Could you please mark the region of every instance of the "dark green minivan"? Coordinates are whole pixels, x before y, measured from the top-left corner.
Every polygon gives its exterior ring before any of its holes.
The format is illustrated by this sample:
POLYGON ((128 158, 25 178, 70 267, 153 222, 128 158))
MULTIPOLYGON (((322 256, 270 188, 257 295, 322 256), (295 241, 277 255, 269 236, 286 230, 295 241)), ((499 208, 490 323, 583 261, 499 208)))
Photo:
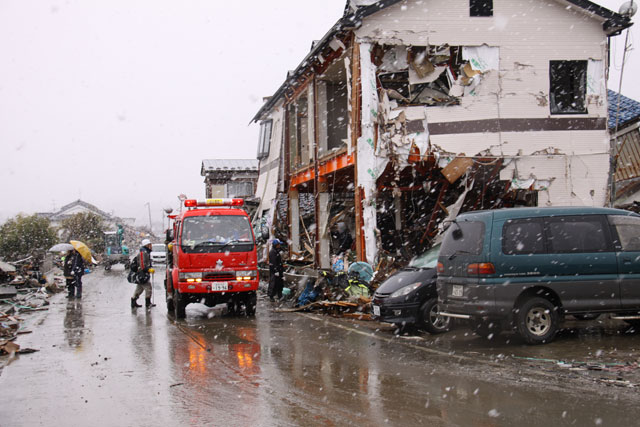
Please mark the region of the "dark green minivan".
POLYGON ((640 215, 624 210, 587 207, 558 207, 554 208, 518 208, 470 212, 459 215, 447 231, 439 254, 437 283, 441 315, 470 320, 472 328, 480 335, 489 336, 505 328, 515 328, 528 344, 548 343, 554 338, 565 315, 572 315, 579 319, 591 319, 603 313, 611 313, 613 317, 640 327, 640 215))

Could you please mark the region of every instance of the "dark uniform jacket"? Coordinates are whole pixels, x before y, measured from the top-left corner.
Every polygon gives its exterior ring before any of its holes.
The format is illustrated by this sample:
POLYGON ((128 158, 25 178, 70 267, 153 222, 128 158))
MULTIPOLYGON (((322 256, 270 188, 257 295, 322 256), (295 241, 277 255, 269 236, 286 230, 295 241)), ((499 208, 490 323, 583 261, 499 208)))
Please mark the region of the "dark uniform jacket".
POLYGON ((279 250, 274 246, 269 250, 269 267, 271 276, 275 275, 280 278, 282 278, 284 269, 283 267, 281 255, 279 250))

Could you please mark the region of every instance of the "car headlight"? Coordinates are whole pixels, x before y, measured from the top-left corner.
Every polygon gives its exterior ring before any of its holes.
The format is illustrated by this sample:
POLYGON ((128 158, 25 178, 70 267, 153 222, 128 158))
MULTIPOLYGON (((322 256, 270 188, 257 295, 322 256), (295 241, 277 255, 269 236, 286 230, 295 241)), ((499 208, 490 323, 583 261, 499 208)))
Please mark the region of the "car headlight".
POLYGON ((241 271, 236 271, 236 280, 239 281, 245 281, 254 280, 257 276, 257 271, 255 270, 243 270, 241 271))
POLYGON ((390 295, 390 298, 405 296, 416 289, 422 285, 423 284, 419 282, 404 287, 394 292, 390 295))
POLYGON ((197 279, 202 279, 202 272, 180 272, 179 274, 179 278, 180 280, 197 279))

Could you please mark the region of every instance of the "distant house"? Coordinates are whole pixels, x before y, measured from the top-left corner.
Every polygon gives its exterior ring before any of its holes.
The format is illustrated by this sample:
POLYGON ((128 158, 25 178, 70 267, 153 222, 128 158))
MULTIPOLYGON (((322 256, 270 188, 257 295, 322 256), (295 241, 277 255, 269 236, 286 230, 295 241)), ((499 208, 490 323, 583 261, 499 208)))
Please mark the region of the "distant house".
POLYGON ((201 171, 201 175, 205 177, 205 193, 207 198, 230 198, 234 197, 249 198, 254 196, 259 172, 259 161, 255 159, 208 159, 202 161, 201 171))
POLYGON ((64 206, 55 212, 47 213, 37 213, 38 216, 49 219, 54 226, 59 226, 63 220, 79 213, 92 213, 102 218, 107 228, 115 228, 115 224, 121 224, 129 226, 133 226, 135 222, 135 218, 123 218, 112 215, 98 208, 94 205, 79 199, 64 206))
POLYGON ((615 151, 611 154, 615 157, 616 168, 615 173, 615 207, 627 207, 640 199, 640 102, 628 98, 609 89, 608 93, 609 103, 609 118, 608 125, 615 151))

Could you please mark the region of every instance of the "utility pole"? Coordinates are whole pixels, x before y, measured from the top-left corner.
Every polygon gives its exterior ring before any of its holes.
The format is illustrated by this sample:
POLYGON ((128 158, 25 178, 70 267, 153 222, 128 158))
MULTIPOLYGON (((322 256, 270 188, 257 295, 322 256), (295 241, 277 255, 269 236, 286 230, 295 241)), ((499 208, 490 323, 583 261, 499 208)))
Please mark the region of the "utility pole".
POLYGON ((150 206, 150 202, 147 202, 146 205, 148 207, 149 225, 149 230, 151 235, 153 235, 152 228, 151 211, 150 206))

